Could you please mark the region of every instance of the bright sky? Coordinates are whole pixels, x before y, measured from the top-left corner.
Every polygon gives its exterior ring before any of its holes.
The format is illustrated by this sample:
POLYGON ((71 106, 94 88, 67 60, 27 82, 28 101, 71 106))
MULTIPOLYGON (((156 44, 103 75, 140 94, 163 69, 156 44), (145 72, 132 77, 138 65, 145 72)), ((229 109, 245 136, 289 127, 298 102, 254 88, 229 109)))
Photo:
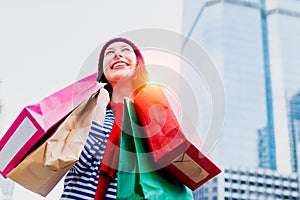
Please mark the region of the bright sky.
MULTIPOLYGON (((161 28, 181 32, 182 8, 181 0, 160 0, 144 1, 136 0, 108 1, 90 0, 86 1, 72 0, 59 0, 45 1, 33 0, 23 1, 19 0, 11 1, 0 0, 0 78, 3 84, 4 110, 0 119, 0 136, 4 133, 24 106, 35 103, 41 99, 75 81, 85 60, 98 45, 117 34, 142 28, 161 28)), ((58 199, 62 190, 62 184, 60 183, 45 199, 16 185, 13 199, 20 200, 58 199)))

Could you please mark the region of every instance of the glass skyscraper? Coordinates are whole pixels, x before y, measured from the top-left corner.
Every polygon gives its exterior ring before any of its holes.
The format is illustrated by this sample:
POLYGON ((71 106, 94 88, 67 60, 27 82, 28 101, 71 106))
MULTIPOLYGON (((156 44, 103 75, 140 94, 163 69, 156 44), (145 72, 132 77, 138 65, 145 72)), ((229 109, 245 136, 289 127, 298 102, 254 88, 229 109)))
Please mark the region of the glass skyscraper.
MULTIPOLYGON (((288 94, 300 92, 300 61, 298 57, 300 53, 300 1, 294 0, 274 0, 270 1, 258 0, 205 0, 201 1, 187 0, 182 2, 184 7, 183 16, 183 33, 203 47, 215 63, 223 79, 226 96, 226 108, 225 123, 222 135, 218 143, 212 152, 213 159, 220 165, 249 167, 250 168, 261 167, 279 171, 283 173, 289 173, 297 171, 297 157, 295 132, 292 132, 288 94)), ((189 41, 183 43, 183 50, 189 41)))
POLYGON ((289 121, 289 126, 291 138, 290 139, 292 143, 293 146, 292 147, 293 152, 292 157, 293 155, 292 163, 293 171, 298 172, 299 172, 299 157, 300 133, 300 92, 296 92, 298 93, 289 93, 288 95, 288 99, 289 121))
POLYGON ((300 67, 299 69, 300 62, 297 58, 300 52, 300 41, 299 37, 300 31, 300 2, 295 0, 288 0, 286 1, 266 1, 266 7, 265 12, 267 27, 267 34, 269 58, 269 64, 270 88, 272 95, 268 102, 272 114, 269 118, 273 120, 273 128, 275 145, 276 164, 277 169, 283 171, 285 169, 291 171, 297 171, 297 157, 295 149, 296 142, 290 124, 290 117, 288 94, 292 93, 296 93, 300 91, 300 67), (284 164, 289 163, 290 165, 284 164))

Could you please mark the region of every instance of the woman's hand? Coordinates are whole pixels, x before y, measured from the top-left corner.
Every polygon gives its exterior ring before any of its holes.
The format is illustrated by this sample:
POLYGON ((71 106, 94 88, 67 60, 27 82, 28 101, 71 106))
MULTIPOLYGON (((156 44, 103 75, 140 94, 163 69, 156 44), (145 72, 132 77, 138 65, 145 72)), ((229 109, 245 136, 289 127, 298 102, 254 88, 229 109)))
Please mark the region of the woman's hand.
POLYGON ((106 112, 106 108, 110 100, 108 91, 106 89, 102 88, 101 90, 100 88, 100 92, 97 98, 97 104, 94 111, 92 118, 92 120, 97 122, 102 125, 104 125, 104 121, 106 112))

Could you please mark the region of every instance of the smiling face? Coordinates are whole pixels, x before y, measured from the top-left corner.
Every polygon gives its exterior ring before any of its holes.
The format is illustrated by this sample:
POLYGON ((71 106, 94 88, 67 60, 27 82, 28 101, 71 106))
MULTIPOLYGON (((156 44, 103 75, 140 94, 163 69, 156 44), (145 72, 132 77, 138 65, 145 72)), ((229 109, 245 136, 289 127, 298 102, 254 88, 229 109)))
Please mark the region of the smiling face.
POLYGON ((130 45, 124 42, 114 42, 107 47, 104 53, 103 66, 103 71, 106 78, 112 85, 115 85, 118 81, 133 78, 133 77, 135 73, 137 63, 137 59, 133 49, 130 45))

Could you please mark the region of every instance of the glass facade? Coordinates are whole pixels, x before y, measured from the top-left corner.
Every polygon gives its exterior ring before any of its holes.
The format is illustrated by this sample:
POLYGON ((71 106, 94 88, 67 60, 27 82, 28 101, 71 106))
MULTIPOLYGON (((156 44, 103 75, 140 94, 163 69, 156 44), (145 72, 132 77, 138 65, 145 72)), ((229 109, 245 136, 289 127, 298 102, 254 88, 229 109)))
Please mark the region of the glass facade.
POLYGON ((276 157, 274 129, 273 112, 273 102, 272 98, 273 98, 271 83, 270 64, 269 46, 267 18, 265 10, 266 10, 265 1, 261 0, 261 23, 262 35, 263 47, 263 51, 265 78, 266 97, 267 115, 267 124, 265 130, 265 134, 260 134, 263 132, 258 131, 259 135, 259 144, 258 148, 259 154, 259 167, 273 169, 273 170, 277 169, 276 162, 276 157), (260 145, 261 140, 265 144, 267 144, 266 148, 260 145))
POLYGON ((290 200, 299 200, 298 181, 298 177, 296 173, 292 173, 287 175, 279 173, 277 171, 266 169, 250 169, 242 168, 226 167, 221 175, 208 182, 206 185, 210 187, 201 187, 198 191, 194 193, 194 200, 214 200, 218 199, 227 200, 274 200, 283 200, 281 199, 290 200))
MULTIPOLYGON (((205 49, 214 61, 223 79, 226 96, 226 108, 225 124, 221 138, 212 154, 218 164, 231 166, 260 167, 275 170, 286 173, 296 172, 298 168, 297 148, 299 136, 295 130, 295 122, 290 113, 298 112, 290 104, 291 95, 300 92, 300 61, 296 55, 300 55, 300 1, 294 0, 278 1, 271 1, 259 0, 255 1, 237 0, 209 0, 198 2, 188 0, 184 2, 183 23, 183 33, 192 39, 205 49)), ((183 50, 188 41, 183 44, 183 50)))
POLYGON ((258 130, 258 146, 259 160, 258 167, 262 168, 273 169, 274 169, 274 161, 273 157, 270 155, 274 155, 271 153, 273 153, 270 147, 269 132, 267 128, 263 128, 263 129, 258 130))
POLYGON ((300 96, 300 92, 299 92, 295 94, 292 93, 288 94, 289 110, 289 125, 291 132, 291 136, 290 141, 292 145, 293 149, 292 147, 292 163, 293 171, 298 172, 299 172, 299 168, 298 163, 299 163, 298 158, 299 153, 297 153, 298 149, 298 147, 300 140, 300 96))
MULTIPOLYGON (((199 11, 197 17, 193 19, 194 13, 191 17, 188 10, 184 10, 184 22, 190 20, 193 22, 191 27, 182 26, 185 28, 184 33, 195 41, 205 49, 214 61, 223 79, 226 96, 226 109, 225 123, 222 135, 217 146, 212 153, 213 157, 216 157, 215 161, 222 165, 227 165, 257 167, 258 163, 257 154, 257 130, 266 126, 267 122, 266 94, 265 87, 263 52, 263 46, 259 4, 251 2, 245 2, 244 4, 240 1, 217 1, 207 1, 199 11)), ((185 1, 184 6, 190 4, 196 4, 195 1, 185 1)))
MULTIPOLYGON (((273 106, 274 132, 275 138, 279 138, 276 144, 276 156, 278 164, 285 162, 289 159, 291 164, 291 170, 295 173, 298 169, 298 159, 296 153, 296 137, 292 127, 289 125, 291 120, 289 112, 299 112, 293 108, 289 107, 289 95, 298 93, 300 90, 300 67, 299 69, 300 62, 297 56, 300 52, 300 41, 299 37, 300 31, 299 25, 300 21, 300 2, 290 0, 288 1, 275 1, 271 6, 267 13, 266 12, 268 23, 268 29, 273 31, 268 34, 269 42, 270 56, 271 76, 273 80, 272 86, 272 90, 274 94, 273 101, 275 105, 273 106), (286 145, 288 144, 290 148, 290 152, 286 151, 286 145), (288 138, 284 137, 282 135, 288 135, 288 138), (288 152, 291 155, 288 157, 288 152), (283 141, 284 138, 287 141, 283 141)), ((281 166, 282 169, 289 167, 287 164, 281 166)))

